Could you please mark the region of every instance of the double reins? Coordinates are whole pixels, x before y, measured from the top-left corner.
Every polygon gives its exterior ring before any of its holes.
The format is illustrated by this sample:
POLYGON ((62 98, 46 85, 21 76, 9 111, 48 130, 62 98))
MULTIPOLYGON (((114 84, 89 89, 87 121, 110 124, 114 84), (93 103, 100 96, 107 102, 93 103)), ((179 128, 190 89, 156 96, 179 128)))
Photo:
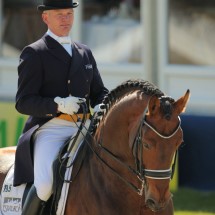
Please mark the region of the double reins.
MULTIPOLYGON (((83 117, 80 121, 80 126, 74 119, 74 122, 78 128, 78 130, 76 134, 71 138, 68 139, 60 150, 58 156, 58 160, 60 164, 59 171, 60 178, 65 182, 68 183, 72 182, 72 180, 66 180, 62 174, 64 171, 61 170, 64 168, 69 168, 75 164, 76 159, 75 159, 71 162, 69 164, 67 163, 71 153, 76 143, 79 136, 80 135, 86 136, 82 133, 82 129, 84 128, 87 130, 86 126, 85 125, 87 118, 88 111, 87 110, 87 105, 85 102, 85 101, 80 100, 80 107, 82 108, 83 112, 83 117), (66 150, 66 155, 65 153, 66 150)), ((78 173, 80 169, 80 166, 74 177, 75 178, 78 173)), ((70 115, 72 119, 74 118, 72 117, 74 116, 70 115)), ((76 113, 73 114, 77 115, 76 113)), ((89 133, 88 130, 87 133, 89 133)), ((80 165, 81 167, 81 164, 80 165)))

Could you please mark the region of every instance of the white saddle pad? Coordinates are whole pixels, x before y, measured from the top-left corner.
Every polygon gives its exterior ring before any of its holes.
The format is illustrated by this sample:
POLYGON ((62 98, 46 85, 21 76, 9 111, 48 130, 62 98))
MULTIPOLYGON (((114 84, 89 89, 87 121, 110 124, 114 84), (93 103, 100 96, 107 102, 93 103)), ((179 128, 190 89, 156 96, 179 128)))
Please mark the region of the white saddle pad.
POLYGON ((22 200, 23 196, 26 186, 26 184, 21 185, 16 187, 13 186, 14 170, 14 166, 12 166, 7 175, 3 184, 1 192, 0 205, 0 207, 1 215, 21 215, 22 209, 22 200))

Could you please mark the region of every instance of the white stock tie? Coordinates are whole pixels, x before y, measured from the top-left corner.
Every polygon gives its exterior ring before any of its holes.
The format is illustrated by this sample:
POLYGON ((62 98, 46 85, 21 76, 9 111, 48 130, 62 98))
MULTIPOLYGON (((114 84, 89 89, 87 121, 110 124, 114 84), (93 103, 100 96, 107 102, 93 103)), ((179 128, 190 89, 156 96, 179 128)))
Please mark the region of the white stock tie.
POLYGON ((62 44, 71 44, 71 38, 69 37, 59 37, 58 40, 59 43, 62 44))
POLYGON ((64 48, 68 53, 71 57, 72 55, 72 50, 71 43, 72 45, 71 38, 69 37, 58 37, 58 41, 64 48))

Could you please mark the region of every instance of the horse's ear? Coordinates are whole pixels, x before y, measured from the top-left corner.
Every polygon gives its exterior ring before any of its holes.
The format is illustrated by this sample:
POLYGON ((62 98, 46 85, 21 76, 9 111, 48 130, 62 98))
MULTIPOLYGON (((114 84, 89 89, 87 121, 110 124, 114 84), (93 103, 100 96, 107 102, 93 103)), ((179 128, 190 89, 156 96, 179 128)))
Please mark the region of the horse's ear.
POLYGON ((160 107, 160 101, 157 97, 157 95, 156 97, 155 95, 151 97, 148 105, 148 109, 149 115, 153 115, 156 114, 157 110, 158 111, 160 107))
POLYGON ((177 100, 174 104, 174 107, 175 113, 179 115, 180 113, 185 112, 185 111, 187 104, 188 101, 190 97, 190 90, 188 89, 184 96, 183 96, 177 100))

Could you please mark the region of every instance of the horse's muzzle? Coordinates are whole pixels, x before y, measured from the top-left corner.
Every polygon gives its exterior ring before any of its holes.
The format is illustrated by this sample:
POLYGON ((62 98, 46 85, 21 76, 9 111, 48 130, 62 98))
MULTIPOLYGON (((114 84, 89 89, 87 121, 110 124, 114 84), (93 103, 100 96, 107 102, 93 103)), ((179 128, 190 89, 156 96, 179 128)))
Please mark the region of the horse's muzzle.
POLYGON ((167 199, 169 200, 163 201, 157 201, 152 198, 150 198, 146 199, 146 206, 151 210, 154 212, 158 212, 164 210, 168 204, 170 200, 172 197, 172 195, 169 195, 171 196, 167 199))

